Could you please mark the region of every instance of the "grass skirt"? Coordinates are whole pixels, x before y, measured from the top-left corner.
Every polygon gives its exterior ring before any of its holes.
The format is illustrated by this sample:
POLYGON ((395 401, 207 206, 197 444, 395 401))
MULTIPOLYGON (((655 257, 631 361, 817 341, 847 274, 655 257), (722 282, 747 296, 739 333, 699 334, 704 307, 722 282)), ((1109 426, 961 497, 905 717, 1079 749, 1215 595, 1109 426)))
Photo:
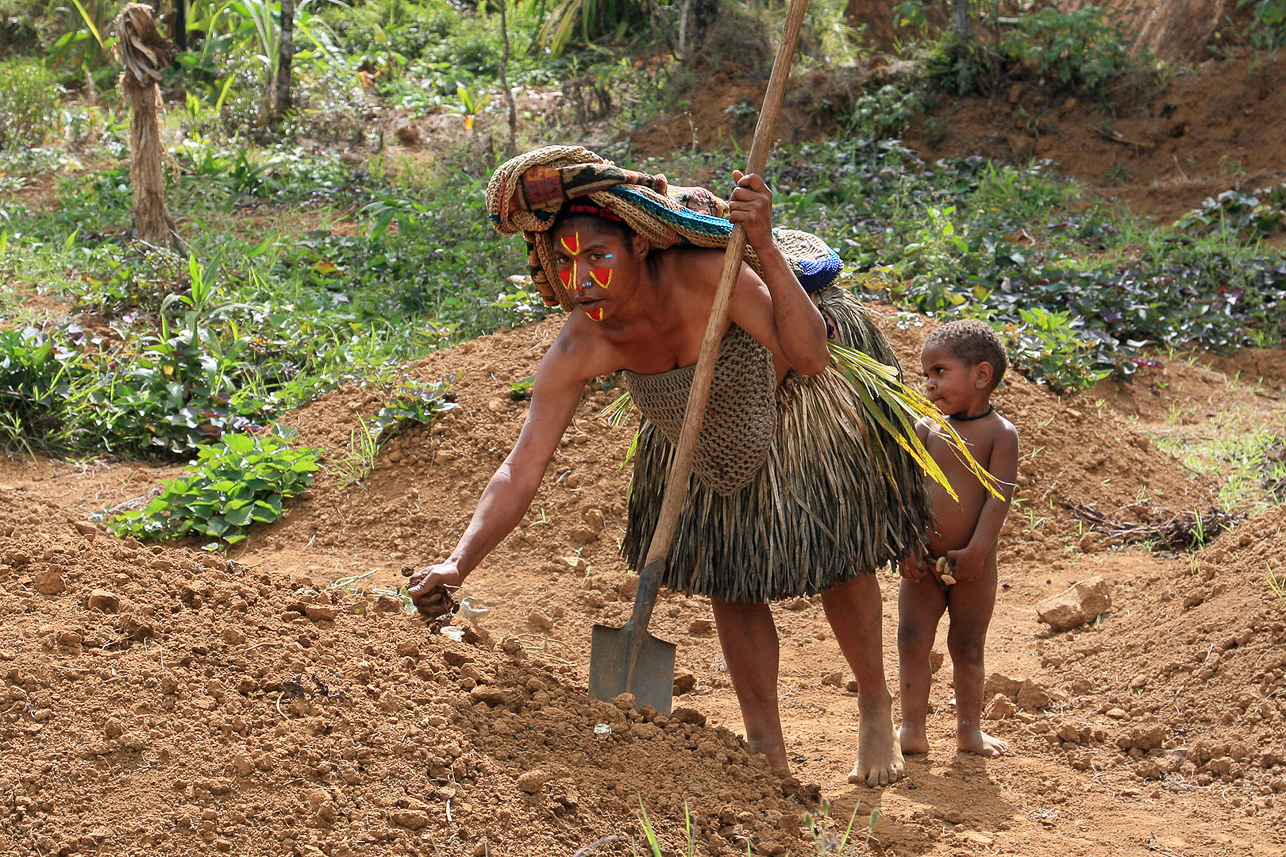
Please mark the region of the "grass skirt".
MULTIPOLYGON (((765 464, 747 487, 724 497, 692 475, 661 583, 672 590, 738 602, 759 602, 814 594, 894 562, 924 543, 931 521, 922 471, 891 437, 871 421, 846 377, 833 365, 815 377, 789 372, 777 391, 777 431, 765 464)), ((641 568, 656 526, 674 447, 656 426, 645 419, 640 430, 622 552, 633 569, 641 568)), ((841 342, 894 366, 897 359, 858 301, 841 287, 831 286, 816 293, 841 342)))

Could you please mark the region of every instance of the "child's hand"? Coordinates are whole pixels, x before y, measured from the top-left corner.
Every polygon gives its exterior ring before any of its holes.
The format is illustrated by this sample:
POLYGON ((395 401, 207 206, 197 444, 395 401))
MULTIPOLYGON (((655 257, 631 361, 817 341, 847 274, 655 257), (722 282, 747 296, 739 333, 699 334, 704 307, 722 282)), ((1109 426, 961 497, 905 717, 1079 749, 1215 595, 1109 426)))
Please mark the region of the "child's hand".
POLYGON ((988 552, 976 550, 970 547, 964 549, 947 551, 946 556, 954 565, 954 571, 953 575, 957 583, 967 583, 979 579, 983 572, 988 552))
POLYGON ((928 562, 926 553, 918 552, 907 556, 900 560, 898 566, 901 577, 914 582, 918 582, 924 579, 926 575, 931 574, 931 568, 928 562))

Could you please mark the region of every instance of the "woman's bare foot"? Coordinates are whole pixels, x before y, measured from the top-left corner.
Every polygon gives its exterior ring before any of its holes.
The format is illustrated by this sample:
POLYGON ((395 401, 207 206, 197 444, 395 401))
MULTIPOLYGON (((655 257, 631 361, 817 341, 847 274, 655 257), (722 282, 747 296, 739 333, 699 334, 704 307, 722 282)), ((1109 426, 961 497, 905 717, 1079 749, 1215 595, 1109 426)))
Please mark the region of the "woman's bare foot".
POLYGON ((899 733, 899 741, 903 754, 925 754, 929 752, 930 747, 925 728, 914 729, 904 724, 899 733))
POLYGON ((900 744, 894 732, 891 714, 891 699, 886 699, 881 703, 861 707, 858 756, 856 764, 847 778, 850 783, 864 783, 871 787, 888 785, 900 779, 904 770, 904 761, 900 744))
POLYGON ((1009 748, 1006 742, 975 728, 964 732, 957 731, 957 747, 961 751, 974 753, 989 758, 1008 754, 1009 748))

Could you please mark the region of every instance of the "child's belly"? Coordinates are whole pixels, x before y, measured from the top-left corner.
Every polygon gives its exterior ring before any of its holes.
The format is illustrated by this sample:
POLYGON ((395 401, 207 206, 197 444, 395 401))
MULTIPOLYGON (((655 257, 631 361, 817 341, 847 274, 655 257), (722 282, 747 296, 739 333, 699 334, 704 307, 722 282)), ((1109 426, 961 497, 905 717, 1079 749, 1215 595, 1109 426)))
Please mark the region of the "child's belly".
POLYGON ((929 549, 933 556, 943 556, 947 551, 962 549, 968 545, 976 528, 980 512, 985 500, 985 490, 979 485, 976 490, 958 489, 959 501, 955 500, 938 483, 931 483, 929 492, 934 521, 934 526, 929 539, 929 549))

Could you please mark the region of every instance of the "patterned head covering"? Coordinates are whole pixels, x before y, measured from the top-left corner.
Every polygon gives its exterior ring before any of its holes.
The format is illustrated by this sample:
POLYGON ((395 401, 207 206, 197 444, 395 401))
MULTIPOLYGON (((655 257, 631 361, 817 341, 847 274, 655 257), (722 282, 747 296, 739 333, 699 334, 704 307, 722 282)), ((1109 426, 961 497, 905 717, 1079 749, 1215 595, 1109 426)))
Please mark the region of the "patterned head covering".
MULTIPOLYGON (((571 199, 582 199, 613 214, 658 250, 678 245, 725 248, 734 228, 728 219, 729 203, 702 187, 670 187, 665 177, 623 169, 578 146, 550 146, 513 158, 497 168, 488 185, 486 199, 489 220, 501 234, 522 233, 527 243, 532 278, 547 305, 571 310, 575 303, 557 275, 550 231, 562 206, 571 199)), ((842 268, 838 255, 816 236, 793 230, 775 230, 774 238, 803 286, 810 292, 830 284, 842 268)), ((763 273, 753 248, 747 246, 745 260, 754 270, 763 273)))

